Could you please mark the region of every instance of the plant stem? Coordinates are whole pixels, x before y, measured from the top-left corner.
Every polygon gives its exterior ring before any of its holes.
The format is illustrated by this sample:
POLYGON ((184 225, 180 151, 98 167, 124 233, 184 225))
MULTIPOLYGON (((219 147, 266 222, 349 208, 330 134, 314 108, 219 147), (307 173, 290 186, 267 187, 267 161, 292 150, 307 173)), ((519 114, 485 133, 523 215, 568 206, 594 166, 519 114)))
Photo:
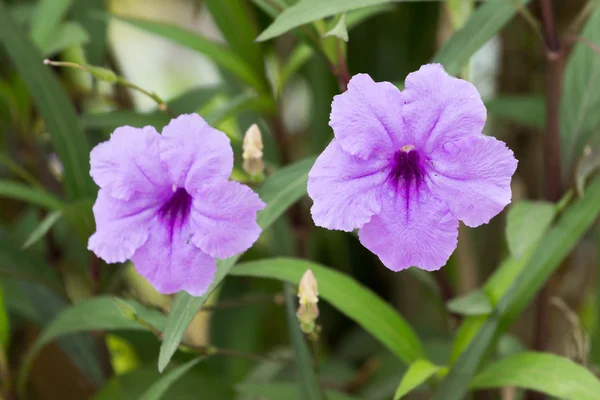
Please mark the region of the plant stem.
MULTIPOLYGON (((545 46, 545 53, 547 62, 546 91, 546 133, 544 141, 545 196, 546 201, 559 202, 561 195, 560 148, 559 116, 562 80, 562 74, 564 54, 555 24, 552 0, 540 0, 545 46)), ((549 338, 548 333, 549 305, 550 291, 548 283, 542 289, 536 301, 536 317, 533 348, 541 352, 547 349, 549 338)), ((542 393, 528 392, 527 399, 536 400, 546 398, 542 393)))

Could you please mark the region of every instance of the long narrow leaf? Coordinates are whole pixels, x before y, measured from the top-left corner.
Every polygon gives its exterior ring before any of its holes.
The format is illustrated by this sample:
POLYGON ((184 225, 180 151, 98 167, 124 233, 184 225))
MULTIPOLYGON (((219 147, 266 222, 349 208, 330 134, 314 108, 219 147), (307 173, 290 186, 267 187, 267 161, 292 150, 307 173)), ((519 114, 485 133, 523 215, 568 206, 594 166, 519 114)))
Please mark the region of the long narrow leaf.
POLYGON ((164 375, 157 381, 152 384, 141 396, 139 400, 159 400, 176 381, 206 357, 201 357, 192 360, 170 371, 164 375))
POLYGON ((53 210, 60 209, 63 205, 61 201, 46 191, 28 186, 21 183, 5 180, 0 180, 0 197, 6 197, 22 201, 27 203, 36 205, 53 210))

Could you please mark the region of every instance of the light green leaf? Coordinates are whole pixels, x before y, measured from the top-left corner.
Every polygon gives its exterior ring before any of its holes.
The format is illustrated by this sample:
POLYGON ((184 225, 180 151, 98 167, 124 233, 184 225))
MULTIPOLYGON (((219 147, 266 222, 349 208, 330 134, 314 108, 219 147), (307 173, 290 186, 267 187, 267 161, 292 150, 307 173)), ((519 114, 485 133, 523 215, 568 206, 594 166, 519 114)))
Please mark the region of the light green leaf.
POLYGON ((62 205, 61 201, 49 193, 41 189, 33 188, 20 183, 6 180, 0 180, 0 197, 4 197, 22 201, 31 204, 52 210, 60 209, 62 205))
POLYGON ((330 36, 338 37, 346 42, 349 40, 348 31, 346 24, 346 14, 342 14, 334 27, 324 35, 325 37, 330 36))
POLYGON ((593 149, 589 147, 585 147, 583 156, 578 160, 575 172, 575 183, 577 194, 582 197, 584 194, 585 183, 589 177, 600 169, 600 149, 593 149))
POLYGON ((515 258, 521 258, 526 252, 526 251, 538 243, 549 229, 556 214, 556 206, 548 202, 521 200, 510 207, 507 218, 506 231, 506 238, 511 255, 515 258))
MULTIPOLYGON (((43 57, 39 51, 12 20, 3 3, 0 1, 0 39, 3 43, 19 74, 23 78, 36 105, 47 124, 47 128, 51 135, 53 146, 64 167, 65 174, 64 179, 68 198, 73 199, 87 195, 95 196, 97 190, 89 175, 89 160, 90 146, 80 127, 73 107, 64 90, 49 68, 42 63, 43 57)), ((55 3, 49 0, 48 3, 55 3)))
MULTIPOLYGON (((440 385, 434 396, 434 400, 463 398, 468 389, 469 384, 484 356, 493 342, 494 338, 503 333, 530 302, 552 274, 561 264, 600 213, 600 178, 596 178, 589 187, 584 197, 575 200, 561 215, 556 223, 534 249, 531 256, 505 263, 501 269, 519 271, 510 281, 510 285, 496 303, 496 312, 475 324, 475 330, 470 332, 465 336, 470 336, 467 346, 440 385), (524 259, 528 261, 520 265, 524 259)), ((492 277, 498 282, 503 282, 499 277, 504 274, 499 272, 492 277)), ((493 299, 492 290, 485 290, 493 299)))
POLYGON ((58 220, 62 215, 62 213, 59 209, 48 214, 40 223, 27 239, 23 245, 21 249, 26 249, 43 237, 52 227, 58 220))
POLYGON ((426 360, 420 359, 412 363, 402 379, 399 386, 396 391, 394 396, 394 400, 400 400, 405 395, 423 383, 439 370, 441 368, 426 360))
POLYGON ((5 305, 4 296, 4 292, 2 284, 0 284, 0 358, 8 348, 9 344, 10 334, 10 322, 8 316, 7 308, 5 305))
POLYGON ((30 33, 32 41, 41 49, 43 49, 50 45, 50 39, 55 30, 56 30, 73 2, 72 0, 40 0, 37 5, 31 23, 31 28, 30 33))
POLYGON ((199 52, 205 55, 211 59, 218 65, 236 76, 260 92, 268 92, 263 81, 242 58, 227 48, 185 29, 179 27, 175 25, 147 20, 130 18, 118 16, 112 16, 119 20, 130 24, 148 32, 158 35, 177 43, 183 46, 199 52))
POLYGON ((205 357, 201 357, 189 361, 182 365, 177 367, 165 374, 143 393, 139 400, 159 400, 176 381, 201 361, 205 359, 205 357))
POLYGON ((519 96, 501 95, 486 101, 485 105, 490 115, 523 125, 529 127, 537 129, 544 129, 546 117, 545 104, 545 100, 543 96, 539 95, 525 95, 519 96))
POLYGON ((513 386, 537 391, 558 398, 568 400, 600 400, 600 380, 586 368, 567 359, 556 355, 531 352, 525 352, 503 359, 485 368, 480 374, 476 376, 470 386, 474 389, 486 389, 513 386))
MULTIPOLYGON (((143 330, 147 329, 140 324, 124 317, 116 306, 112 297, 104 296, 99 296, 81 302, 71 306, 63 311, 49 324, 45 328, 27 354, 20 371, 18 380, 20 392, 24 392, 28 373, 39 351, 47 344, 59 337, 69 334, 86 331, 99 330, 143 330)), ((139 318, 147 322, 159 330, 165 326, 165 316, 157 311, 148 309, 133 300, 123 300, 134 308, 139 318)))
POLYGON ((236 276, 250 276, 277 279, 295 284, 299 284, 301 277, 307 269, 311 269, 317 280, 319 288, 319 296, 330 303, 348 317, 352 319, 378 340, 400 359, 409 364, 425 356, 421 343, 412 329, 396 311, 371 291, 358 283, 352 278, 341 273, 311 262, 298 259, 278 258, 245 263, 231 270, 230 274, 236 276))
MULTIPOLYGON (((598 136, 594 134, 600 125, 600 70, 600 55, 586 44, 578 40, 567 63, 564 74, 563 89, 561 99, 560 117, 561 127, 561 141, 563 176, 570 176, 576 161, 581 155, 586 144, 594 145, 599 143, 598 136)), ((588 20, 580 35, 582 39, 600 46, 600 7, 597 7, 588 20)))
POLYGON ((82 26, 74 22, 65 22, 57 27, 51 34, 42 48, 42 52, 46 57, 54 54, 73 46, 80 46, 89 42, 89 36, 82 26))
MULTIPOLYGON (((305 400, 306 398, 299 393, 297 386, 291 383, 269 383, 265 384, 240 384, 236 386, 236 390, 241 393, 251 395, 266 400, 305 400)), ((328 400, 359 400, 342 393, 330 390, 325 391, 328 400)))
POLYGON ((477 290, 467 294, 453 299, 447 302, 446 306, 448 310, 456 314, 471 316, 486 315, 492 312, 493 308, 489 298, 485 293, 479 290, 477 290))
MULTIPOLYGON (((314 158, 309 158, 277 171, 273 176, 269 177, 257 191, 262 200, 267 204, 266 208, 260 212, 257 217, 258 223, 264 231, 293 204, 299 199, 306 194, 306 188, 308 177, 308 172, 314 163, 314 158)), ((213 282, 203 297, 194 297, 184 292, 178 293, 168 316, 167 324, 164 334, 164 338, 160 351, 158 363, 159 372, 164 369, 179 346, 185 332, 196 314, 212 293, 220 284, 241 255, 217 262, 218 268, 213 282)))
POLYGON ((452 36, 443 46, 438 52, 433 59, 434 62, 443 64, 447 72, 452 75, 457 75, 466 64, 474 53, 478 50, 500 30, 514 15, 518 11, 519 7, 524 7, 530 0, 507 0, 505 1, 488 1, 483 4, 472 14, 463 27, 452 36))
POLYGON ((272 24, 258 36, 257 41, 265 41, 274 38, 302 25, 324 18, 371 6, 378 6, 395 1, 420 1, 418 0, 328 0, 326 3, 321 0, 302 0, 280 13, 272 24))
POLYGON ((325 400, 321 391, 318 377, 314 369, 314 362, 304 336, 299 326, 299 322, 296 316, 296 305, 295 296, 296 292, 291 284, 285 282, 284 287, 284 292, 286 304, 286 317, 288 330, 292 346, 294 350, 296 365, 296 374, 299 387, 303 399, 310 400, 325 400))

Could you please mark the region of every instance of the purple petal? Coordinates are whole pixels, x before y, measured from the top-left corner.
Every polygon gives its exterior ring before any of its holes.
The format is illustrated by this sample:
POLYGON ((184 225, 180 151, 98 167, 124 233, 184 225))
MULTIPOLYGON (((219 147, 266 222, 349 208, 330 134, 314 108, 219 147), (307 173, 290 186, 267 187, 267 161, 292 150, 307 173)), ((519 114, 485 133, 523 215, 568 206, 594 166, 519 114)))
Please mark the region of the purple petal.
POLYGON ((330 125, 334 131, 335 137, 343 150, 352 155, 366 159, 374 153, 385 154, 392 154, 396 148, 409 143, 396 143, 405 140, 397 135, 403 135, 404 129, 401 110, 402 100, 400 92, 395 86, 388 82, 375 83, 368 74, 358 74, 351 79, 346 92, 334 97, 330 119, 330 125))
POLYGON ((125 126, 116 129, 108 141, 98 144, 92 151, 90 157, 91 168, 90 173, 96 184, 108 191, 114 198, 128 200, 135 192, 142 193, 151 193, 163 187, 168 186, 166 173, 162 167, 159 156, 159 144, 161 137, 152 127, 136 128, 125 126))
POLYGON ((158 209, 156 196, 139 194, 126 201, 113 198, 106 189, 101 189, 93 208, 97 229, 95 233, 90 237, 87 248, 108 263, 123 262, 130 258, 138 248, 144 244, 148 237, 149 226, 158 209))
POLYGON ((433 196, 425 189, 418 192, 412 189, 408 205, 403 191, 391 193, 384 200, 381 212, 372 218, 359 232, 360 242, 368 249, 377 255, 385 266, 394 271, 398 271, 413 266, 430 271, 439 269, 445 264, 457 245, 458 227, 458 221, 450 212, 446 204, 433 196))
POLYGON ((440 64, 428 64, 423 66, 417 71, 408 75, 405 82, 405 90, 401 93, 404 101, 403 114, 404 122, 415 137, 415 143, 411 143, 427 153, 433 151, 438 145, 468 136, 481 133, 486 119, 486 110, 476 89, 471 83, 448 75, 440 64))
POLYGON ((191 223, 193 230, 191 241, 203 251, 216 258, 224 259, 245 251, 253 245, 260 235, 261 229, 256 221, 256 212, 265 208, 265 203, 248 187, 237 182, 231 182, 225 181, 195 192, 190 215, 191 223))
POLYGON ((437 196, 444 199, 455 217, 461 220, 470 227, 475 227, 488 222, 508 205, 511 199, 511 193, 510 182, 518 163, 511 150, 507 148, 504 142, 482 135, 468 137, 456 142, 446 144, 431 155, 434 162, 433 173, 429 173, 430 183, 430 190, 437 196))
POLYGON ((213 258, 198 248, 189 240, 191 235, 189 224, 169 224, 157 217, 152 223, 149 229, 149 237, 145 244, 139 248, 131 258, 137 271, 153 285, 159 293, 170 294, 183 290, 194 296, 200 296, 205 294, 214 277, 216 270, 216 262, 213 258))
POLYGON ((229 138, 222 132, 209 126, 203 118, 196 114, 186 114, 172 120, 162 131, 163 137, 160 148, 160 158, 167 170, 172 183, 179 187, 184 187, 191 193, 197 187, 219 179, 228 179, 232 171, 233 165, 233 152, 231 148, 229 138))
POLYGON ((381 208, 380 199, 381 188, 389 173, 387 167, 389 163, 386 159, 373 157, 372 159, 365 160, 349 155, 342 150, 337 139, 334 139, 319 157, 309 173, 308 186, 308 194, 314 202, 311 212, 315 224, 326 228, 347 231, 362 227, 375 214, 379 213, 381 208))

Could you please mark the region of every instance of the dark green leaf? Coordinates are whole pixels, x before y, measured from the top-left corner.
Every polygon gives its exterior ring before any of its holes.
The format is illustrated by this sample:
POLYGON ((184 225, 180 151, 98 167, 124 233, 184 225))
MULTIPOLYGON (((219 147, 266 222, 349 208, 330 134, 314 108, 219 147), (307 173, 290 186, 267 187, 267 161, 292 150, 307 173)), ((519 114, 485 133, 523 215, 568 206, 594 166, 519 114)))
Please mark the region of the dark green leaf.
MULTIPOLYGON (((570 207, 565 210, 556 223, 535 249, 531 257, 525 257, 528 261, 515 278, 511 280, 508 289, 499 299, 496 305, 497 312, 485 319, 473 333, 465 350, 454 364, 447 377, 443 380, 435 394, 434 399, 453 399, 462 398, 467 391, 471 379, 474 375, 484 356, 492 344, 495 337, 505 331, 519 314, 528 304, 572 250, 582 236, 595 220, 600 212, 600 178, 596 178, 591 184, 584 197, 576 200, 570 207)), ((509 270, 514 269, 520 259, 506 264, 502 267, 509 270)))
POLYGON ((47 215, 30 235, 25 242, 22 247, 22 249, 26 249, 46 235, 46 234, 58 220, 62 216, 62 212, 59 210, 55 210, 47 215))
POLYGON ((128 23, 141 29, 160 36, 177 43, 183 46, 199 52, 207 56, 220 66, 233 74, 260 92, 268 92, 263 81, 242 58, 227 48, 209 40, 192 32, 171 24, 139 19, 113 16, 117 19, 128 23))
POLYGON ((140 398, 140 400, 159 400, 175 382, 191 369, 204 359, 203 357, 191 360, 188 362, 171 370, 155 382, 144 392, 140 398))
POLYGON ((524 7, 530 0, 511 0, 509 1, 489 1, 484 3, 472 14, 463 27, 452 36, 443 46, 434 57, 433 61, 444 65, 446 71, 452 75, 457 75, 466 64, 474 53, 478 50, 496 34, 514 15, 518 11, 519 7, 524 7))
POLYGON ((441 368, 425 360, 420 359, 412 363, 402 379, 399 386, 396 391, 394 396, 394 400, 400 400, 405 395, 423 383, 433 375, 441 368))
POLYGON ((420 358, 425 358, 422 345, 412 329, 393 308, 368 289, 359 284, 353 279, 341 273, 311 262, 298 259, 277 258, 245 263, 232 270, 230 274, 236 276, 253 276, 277 279, 292 283, 299 284, 301 277, 308 268, 313 272, 317 280, 319 289, 319 296, 330 303, 347 316, 355 321, 376 338, 399 358, 409 364, 420 358))
MULTIPOLYGON (((573 170, 575 161, 581 156, 586 144, 599 144, 594 134, 600 125, 600 85, 600 55, 585 43, 580 40, 575 46, 568 61, 564 74, 563 90, 560 113, 561 129, 561 143, 563 171, 567 175, 573 170)), ((580 36, 589 43, 600 45, 600 7, 598 7, 589 18, 580 36)))
POLYGON ((477 290, 462 296, 450 300, 446 305, 448 310, 456 314, 476 316, 479 315, 486 315, 492 312, 493 308, 488 296, 483 291, 477 290))
POLYGON ((71 200, 86 195, 95 195, 96 189, 89 175, 89 157, 90 147, 79 125, 75 112, 64 90, 46 65, 42 65, 43 57, 39 51, 14 22, 6 11, 4 4, 0 2, 0 39, 6 48, 20 75, 25 82, 39 110, 47 124, 48 130, 51 135, 53 145, 64 167, 65 174, 64 178, 67 195, 71 200))
POLYGON ((556 214, 556 206, 548 202, 522 200, 511 206, 508 213, 506 228, 506 238, 511 255, 515 258, 519 258, 525 254, 529 249, 537 244, 542 238, 550 227, 556 214))
POLYGON ((59 26, 73 1, 71 0, 40 0, 37 6, 31 22, 31 32, 30 32, 32 41, 41 49, 47 48, 47 46, 51 45, 51 36, 59 26))
POLYGON ((83 198, 81 199, 63 206, 62 213, 64 215, 65 219, 78 234, 81 240, 81 243, 87 244, 88 238, 95 232, 95 223, 92 211, 92 207, 95 201, 93 198, 83 198))
POLYGON ((485 389, 512 386, 529 389, 562 399, 571 400, 600 400, 600 380, 586 368, 563 357, 551 354, 525 352, 503 359, 485 368, 472 382, 471 387, 475 389, 485 389))
MULTIPOLYGON (((269 383, 267 384, 242 384, 235 386, 238 392, 255 396, 259 396, 261 399, 270 400, 305 400, 306 398, 301 395, 296 385, 289 383, 269 383)), ((330 390, 327 390, 326 395, 328 400, 357 400, 356 398, 348 396, 348 395, 330 390)))
MULTIPOLYGON (((269 177, 257 191, 261 198, 267 205, 265 209, 259 213, 258 218, 259 225, 265 230, 293 204, 305 194, 309 170, 315 161, 312 157, 277 171, 273 176, 269 177)), ((240 255, 228 259, 218 261, 218 268, 213 282, 204 296, 200 297, 194 297, 184 292, 178 293, 169 314, 163 342, 161 346, 158 363, 158 367, 160 371, 164 369, 177 349, 185 332, 196 314, 219 284, 220 284, 236 262, 240 255)))
POLYGON ((543 129, 545 125, 546 114, 545 107, 545 100, 543 96, 537 95, 529 95, 517 96, 501 95, 485 101, 485 105, 490 115, 537 129, 543 129))
POLYGON ((91 65, 100 65, 104 64, 104 60, 106 48, 107 36, 107 23, 106 19, 99 18, 95 18, 94 14, 103 13, 109 5, 103 0, 86 0, 84 1, 76 1, 71 8, 71 13, 75 21, 85 28, 90 37, 89 43, 84 47, 87 63, 91 65))
POLYGON ((0 197, 6 197, 47 208, 53 210, 60 209, 63 205, 61 201, 49 193, 43 190, 27 186, 21 183, 5 180, 0 180, 0 197))

